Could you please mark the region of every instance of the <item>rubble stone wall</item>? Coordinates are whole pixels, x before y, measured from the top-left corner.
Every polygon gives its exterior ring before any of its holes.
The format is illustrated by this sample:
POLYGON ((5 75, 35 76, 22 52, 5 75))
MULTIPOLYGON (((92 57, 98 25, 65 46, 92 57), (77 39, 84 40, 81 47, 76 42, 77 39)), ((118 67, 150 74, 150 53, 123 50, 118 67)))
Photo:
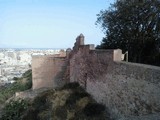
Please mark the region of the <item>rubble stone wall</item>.
POLYGON ((33 81, 33 89, 44 87, 57 87, 63 85, 63 83, 70 81, 71 82, 79 82, 81 86, 85 88, 93 97, 96 101, 104 104, 109 110, 115 118, 119 118, 123 116, 127 117, 128 116, 136 116, 149 114, 160 113, 160 67, 151 66, 142 64, 138 64, 126 62, 121 61, 122 52, 120 49, 112 50, 98 50, 94 49, 94 45, 84 45, 84 36, 82 35, 78 36, 74 45, 73 49, 68 49, 66 52, 66 57, 45 56, 37 57, 33 57, 32 63, 33 81))
MULTIPOLYGON (((72 82, 76 81, 80 83, 80 85, 86 89, 95 99, 97 101, 106 105, 109 110, 113 116, 119 118, 123 116, 127 117, 128 116, 139 116, 149 114, 159 113, 160 111, 160 67, 157 67, 148 65, 125 62, 121 62, 122 51, 118 49, 119 50, 95 50, 93 45, 84 45, 74 46, 71 53, 70 64, 70 81, 72 82), (74 52, 74 48, 76 48, 75 50, 74 52)), ((74 44, 77 45, 77 43, 74 44)))
POLYGON ((87 91, 99 102, 105 104, 114 116, 120 118, 118 117, 127 116, 139 116, 149 114, 159 113, 160 111, 160 100, 159 102, 160 96, 160 68, 152 66, 135 64, 134 63, 118 62, 114 62, 113 66, 111 67, 110 68, 109 73, 105 72, 104 71, 103 75, 96 79, 90 78, 87 81, 87 91))

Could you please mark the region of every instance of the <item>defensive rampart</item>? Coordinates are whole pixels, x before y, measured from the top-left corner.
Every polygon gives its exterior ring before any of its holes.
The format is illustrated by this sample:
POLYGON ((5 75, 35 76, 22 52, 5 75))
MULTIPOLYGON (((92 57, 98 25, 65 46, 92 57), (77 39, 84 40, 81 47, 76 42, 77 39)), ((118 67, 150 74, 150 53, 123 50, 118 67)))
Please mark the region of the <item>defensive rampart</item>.
POLYGON ((65 57, 59 57, 52 55, 54 56, 50 56, 46 55, 47 56, 33 56, 32 59, 32 80, 33 78, 32 82, 33 84, 32 88, 35 89, 46 87, 58 87, 64 84, 65 81, 63 79, 64 72, 66 68, 66 62, 65 57))
POLYGON ((84 41, 84 37, 79 36, 80 38, 76 42, 71 53, 70 64, 70 82, 76 81, 80 83, 97 101, 106 105, 113 116, 116 118, 131 116, 141 116, 149 114, 159 113, 160 109, 160 68, 155 66, 125 62, 121 62, 122 51, 118 49, 116 50, 95 50, 93 45, 85 45, 84 46, 84 42, 79 41, 84 41), (83 44, 77 44, 79 43, 83 43, 83 44))
POLYGON ((122 52, 120 49, 114 50, 96 50, 93 45, 84 45, 84 36, 82 35, 78 36, 74 45, 73 49, 68 49, 66 52, 66 57, 60 58, 44 56, 45 57, 33 57, 32 65, 33 75, 33 89, 37 88, 46 87, 53 87, 60 86, 69 80, 71 82, 79 82, 81 86, 87 90, 95 99, 97 101, 106 105, 106 106, 114 117, 117 119, 118 118, 130 116, 144 116, 148 114, 159 114, 160 110, 160 68, 158 67, 141 64, 130 63, 121 61, 122 52))

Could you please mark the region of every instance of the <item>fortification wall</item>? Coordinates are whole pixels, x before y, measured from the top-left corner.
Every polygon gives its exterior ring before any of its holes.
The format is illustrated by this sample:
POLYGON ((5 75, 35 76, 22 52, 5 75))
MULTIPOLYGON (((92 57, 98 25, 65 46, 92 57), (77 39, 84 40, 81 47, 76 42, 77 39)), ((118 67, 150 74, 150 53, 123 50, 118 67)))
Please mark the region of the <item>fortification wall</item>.
POLYGON ((160 67, 151 66, 147 65, 131 63, 123 62, 121 60, 122 52, 120 49, 114 50, 95 50, 93 45, 84 45, 84 37, 81 33, 81 35, 77 37, 76 42, 72 50, 68 49, 66 52, 66 58, 62 57, 49 56, 33 57, 32 63, 33 85, 33 89, 45 87, 58 87, 62 85, 70 80, 70 82, 75 82, 75 81, 79 82, 81 86, 85 88, 93 97, 97 101, 106 105, 113 117, 118 118, 130 116, 136 116, 149 114, 160 113, 160 67))
POLYGON ((65 81, 63 79, 64 72, 66 67, 66 62, 64 57, 55 57, 54 55, 52 56, 48 55, 46 56, 33 56, 32 59, 32 81, 33 85, 32 88, 35 89, 46 87, 58 87, 62 85, 65 81))
POLYGON ((77 81, 85 88, 86 88, 86 80, 89 78, 95 78, 95 79, 101 75, 105 70, 106 72, 108 68, 108 64, 112 64, 113 62, 113 50, 102 51, 90 50, 89 51, 89 46, 84 46, 79 49, 79 50, 70 60, 70 82, 77 81))
POLYGON ((77 37, 76 42, 74 45, 73 49, 70 54, 69 60, 70 66, 69 64, 70 70, 70 81, 73 82, 77 81, 78 82, 85 88, 86 88, 86 80, 89 78, 95 78, 95 79, 101 75, 104 71, 107 71, 109 65, 111 66, 113 63, 113 59, 117 61, 117 60, 121 59, 121 56, 119 55, 114 56, 114 53, 117 54, 121 53, 122 55, 122 51, 117 49, 118 50, 95 50, 95 48, 93 44, 85 45, 84 42, 84 37, 81 33, 81 35, 77 37))
POLYGON ((114 62, 114 64, 111 68, 109 73, 104 72, 104 74, 100 77, 95 79, 91 78, 90 77, 87 81, 87 91, 92 94, 95 99, 99 102, 104 104, 107 106, 114 116, 119 117, 123 116, 137 115, 135 116, 143 115, 160 112, 160 100, 159 102, 160 96, 160 68, 152 66, 142 65, 132 63, 120 62, 114 62))
POLYGON ((121 62, 122 51, 118 49, 119 50, 95 50, 93 45, 79 45, 78 47, 76 42, 71 53, 70 62, 70 81, 72 82, 76 81, 80 83, 80 85, 84 87, 95 99, 97 101, 106 105, 111 113, 115 118, 119 118, 123 116, 127 117, 128 116, 135 116, 158 113, 160 112, 160 68, 158 67, 140 64, 131 63, 125 62, 121 62))

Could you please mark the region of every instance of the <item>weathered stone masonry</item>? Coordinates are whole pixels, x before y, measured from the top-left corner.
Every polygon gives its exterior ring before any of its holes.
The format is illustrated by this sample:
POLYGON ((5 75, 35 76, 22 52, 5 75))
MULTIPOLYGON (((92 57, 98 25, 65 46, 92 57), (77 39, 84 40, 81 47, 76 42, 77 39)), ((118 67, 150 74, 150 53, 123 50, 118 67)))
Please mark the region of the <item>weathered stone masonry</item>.
POLYGON ((33 56, 32 59, 32 84, 33 82, 32 88, 35 89, 41 88, 44 87, 54 87, 61 86, 64 81, 63 80, 64 75, 63 77, 63 75, 66 68, 66 62, 65 57, 58 57, 54 55, 50 56, 33 56))
POLYGON ((84 37, 81 33, 81 35, 77 37, 76 41, 72 50, 69 48, 66 52, 66 57, 42 56, 44 57, 33 57, 32 65, 33 77, 33 89, 44 87, 57 87, 62 85, 67 82, 72 82, 77 81, 83 87, 94 97, 96 101, 105 104, 110 111, 113 116, 119 118, 122 116, 138 115, 142 115, 154 113, 159 113, 160 111, 160 68, 158 67, 140 64, 131 63, 127 62, 121 62, 122 51, 120 49, 114 50, 95 50, 93 45, 84 45, 84 37))

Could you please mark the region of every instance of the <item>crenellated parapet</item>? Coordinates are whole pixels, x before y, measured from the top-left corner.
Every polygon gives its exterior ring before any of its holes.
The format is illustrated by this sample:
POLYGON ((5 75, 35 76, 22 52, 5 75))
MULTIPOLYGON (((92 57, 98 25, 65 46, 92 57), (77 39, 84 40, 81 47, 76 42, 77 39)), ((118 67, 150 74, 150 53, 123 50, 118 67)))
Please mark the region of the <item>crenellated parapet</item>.
POLYGON ((71 81, 83 79, 83 75, 88 73, 88 71, 89 65, 94 68, 97 63, 95 62, 99 62, 99 64, 102 64, 103 62, 104 61, 109 64, 113 62, 114 61, 121 61, 121 56, 120 58, 122 51, 120 50, 96 50, 94 44, 89 44, 85 45, 84 41, 84 37, 85 38, 83 34, 79 34, 81 35, 77 36, 76 41, 72 49, 68 48, 66 51, 62 50, 60 50, 59 54, 54 55, 50 56, 49 55, 41 56, 34 56, 32 57, 33 85, 33 89, 35 89, 43 87, 56 87, 60 85, 60 83, 65 83, 66 81, 64 80, 71 81), (81 64, 85 69, 80 77, 76 76, 77 73, 74 72, 79 71, 77 72, 81 73, 81 69, 77 67, 76 69, 74 66, 78 65, 76 64, 81 64), (75 75, 76 77, 76 78, 74 77, 75 75))

